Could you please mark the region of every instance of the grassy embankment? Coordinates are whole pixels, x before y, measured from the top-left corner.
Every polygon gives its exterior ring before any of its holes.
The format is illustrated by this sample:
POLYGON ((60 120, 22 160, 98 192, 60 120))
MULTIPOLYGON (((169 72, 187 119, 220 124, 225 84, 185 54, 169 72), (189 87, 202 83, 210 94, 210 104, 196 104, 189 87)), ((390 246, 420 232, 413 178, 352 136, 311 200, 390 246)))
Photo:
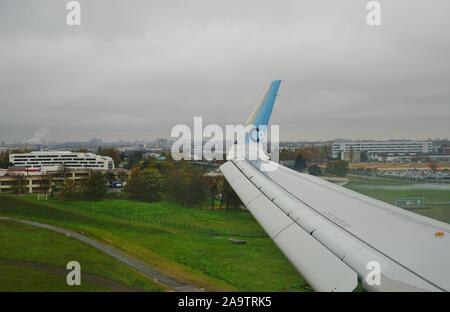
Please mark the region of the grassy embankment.
POLYGON ((0 291, 99 291, 120 290, 124 289, 142 291, 157 291, 163 289, 147 278, 107 255, 83 243, 53 232, 17 223, 13 221, 0 220, 0 291), (81 286, 68 286, 66 282, 66 264, 73 259, 81 263, 82 282, 81 286), (87 275, 101 278, 100 282, 83 277, 87 275))
POLYGON ((211 291, 218 290, 271 291, 301 291, 310 290, 303 279, 267 236, 249 213, 241 211, 215 211, 193 208, 186 208, 172 202, 147 203, 120 199, 108 199, 97 201, 63 201, 57 200, 37 201, 35 196, 30 195, 19 197, 2 195, 0 199, 0 216, 11 216, 24 219, 34 220, 63 227, 83 233, 100 241, 113 245, 134 257, 180 279, 211 291), (247 245, 234 245, 229 240, 230 236, 247 240, 247 245))
MULTIPOLYGON (((37 201, 34 196, 0 196, 0 216, 8 216, 39 221, 64 227, 80 232, 115 246, 133 256, 179 278, 210 290, 309 290, 303 280, 248 213, 240 211, 233 212, 215 211, 182 207, 171 202, 146 203, 127 200, 110 199, 93 202, 83 201, 70 202, 57 200, 37 201), (248 240, 248 245, 234 245, 229 242, 228 237, 242 238, 248 240)), ((75 256, 81 260, 83 271, 147 290, 157 290, 156 286, 132 270, 121 265, 114 260, 81 243, 51 232, 9 222, 0 221, 1 258, 28 260, 55 266, 62 267, 75 256)), ((414 210, 415 212, 450 223, 450 190, 417 185, 409 181, 393 179, 374 179, 352 178, 346 187, 390 203, 401 197, 424 197, 427 209, 414 210)), ((33 289, 33 280, 40 290, 66 290, 67 286, 61 285, 61 277, 50 273, 2 264, 0 286, 8 284, 8 289, 30 289, 23 282, 25 276, 29 277, 27 285, 33 289), (15 286, 9 283, 16 279, 15 286), (36 281, 50 281, 43 284, 36 281)), ((105 290, 103 286, 85 283, 83 290, 105 290)))

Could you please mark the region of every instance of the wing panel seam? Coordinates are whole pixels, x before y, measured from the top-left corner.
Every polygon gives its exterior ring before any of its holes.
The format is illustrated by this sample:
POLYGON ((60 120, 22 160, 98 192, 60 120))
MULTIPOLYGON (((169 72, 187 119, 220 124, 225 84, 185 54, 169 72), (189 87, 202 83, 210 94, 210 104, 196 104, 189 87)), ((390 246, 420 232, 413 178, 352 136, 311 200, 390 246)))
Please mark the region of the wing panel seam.
MULTIPOLYGON (((382 255, 395 263, 406 270, 415 275, 424 281, 437 288, 443 291, 447 291, 445 289, 425 278, 411 269, 396 260, 382 251, 373 246, 369 243, 355 235, 332 220, 325 215, 318 211, 310 205, 304 201, 299 198, 291 192, 280 185, 280 184, 266 176, 269 179, 280 188, 286 192, 291 196, 311 209, 319 215, 326 219, 326 220, 330 222, 349 235, 364 244, 368 247, 382 255)), ((252 163, 247 161, 247 163, 257 170, 259 171, 252 163)), ((327 246, 323 245, 323 246, 331 251, 327 246)), ((333 252, 339 259, 340 257, 333 252)), ((240 169, 236 165, 236 168, 240 169)), ((292 175, 292 173, 286 172, 292 175)), ((317 185, 317 183, 311 182, 317 185)), ((283 213, 285 212, 280 209, 283 213)))

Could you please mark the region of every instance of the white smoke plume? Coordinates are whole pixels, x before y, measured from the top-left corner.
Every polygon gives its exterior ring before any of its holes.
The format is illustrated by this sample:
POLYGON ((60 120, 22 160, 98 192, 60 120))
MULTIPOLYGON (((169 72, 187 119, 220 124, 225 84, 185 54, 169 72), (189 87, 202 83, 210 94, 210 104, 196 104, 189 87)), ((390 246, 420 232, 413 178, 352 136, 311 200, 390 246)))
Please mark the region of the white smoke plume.
POLYGON ((40 144, 45 143, 46 138, 48 134, 48 129, 46 128, 40 128, 34 132, 31 138, 26 141, 26 143, 31 144, 40 144))

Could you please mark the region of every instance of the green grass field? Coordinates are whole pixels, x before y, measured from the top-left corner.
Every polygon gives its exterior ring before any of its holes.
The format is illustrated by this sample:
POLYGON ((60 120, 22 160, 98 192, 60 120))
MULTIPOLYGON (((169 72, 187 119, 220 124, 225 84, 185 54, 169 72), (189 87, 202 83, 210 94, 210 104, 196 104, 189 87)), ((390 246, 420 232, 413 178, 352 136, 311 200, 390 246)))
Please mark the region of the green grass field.
MULTIPOLYGON (((266 235, 251 215, 243 211, 211 211, 206 209, 188 208, 166 201, 151 203, 120 199, 108 199, 97 201, 63 201, 59 200, 37 201, 36 196, 29 195, 20 197, 1 195, 0 200, 0 215, 38 221, 74 230, 120 249, 132 256, 182 280, 211 291, 223 290, 266 291, 306 291, 311 290, 302 278, 266 235), (228 241, 230 237, 245 239, 248 243, 244 245, 235 245, 228 241)), ((74 259, 82 263, 83 272, 102 277, 137 288, 148 290, 162 290, 158 286, 128 267, 82 243, 51 232, 7 221, 0 221, 0 259, 14 259, 30 261, 56 267, 64 267, 67 262, 74 259)), ((450 223, 450 190, 415 184, 407 180, 352 178, 345 187, 392 204, 396 198, 409 197, 424 197, 427 208, 413 211, 450 223)), ((65 285, 65 278, 51 272, 7 264, 0 264, 0 290, 32 290, 69 291, 74 289, 65 285)), ((79 290, 89 291, 109 290, 103 285, 87 282, 79 290)))
POLYGON ((114 284, 119 283, 137 290, 159 291, 163 289, 147 278, 107 255, 83 243, 53 232, 17 223, 12 221, 0 220, 0 291, 103 291, 114 290, 114 284), (66 264, 73 260, 80 262, 82 275, 82 286, 68 286, 66 282, 66 264), (100 285, 83 278, 83 274, 96 276, 113 282, 100 285), (113 285, 108 288, 108 284, 113 285))
POLYGON ((0 267, 0 292, 13 292, 36 291, 50 291, 54 292, 61 291, 107 291, 109 289, 83 282, 81 286, 74 287, 70 287, 65 284, 65 278, 59 274, 55 274, 41 271, 29 268, 24 268, 13 265, 1 264, 0 267))
POLYGON ((397 198, 423 197, 425 200, 425 205, 426 209, 417 209, 411 210, 416 213, 427 216, 450 224, 450 185, 436 185, 424 183, 417 183, 412 181, 396 179, 376 178, 352 177, 349 182, 345 187, 374 198, 393 204, 397 198))
POLYGON ((147 203, 129 200, 107 199, 93 202, 85 201, 76 201, 70 202, 57 200, 37 201, 35 196, 30 195, 19 197, 2 195, 0 199, 0 216, 10 216, 52 224, 80 232, 121 249, 130 255, 182 280, 187 281, 211 291, 221 290, 270 291, 305 291, 310 290, 303 279, 267 236, 249 213, 242 211, 213 211, 202 209, 183 207, 171 202, 147 203), (248 243, 244 245, 236 245, 229 242, 230 237, 245 239, 248 243))

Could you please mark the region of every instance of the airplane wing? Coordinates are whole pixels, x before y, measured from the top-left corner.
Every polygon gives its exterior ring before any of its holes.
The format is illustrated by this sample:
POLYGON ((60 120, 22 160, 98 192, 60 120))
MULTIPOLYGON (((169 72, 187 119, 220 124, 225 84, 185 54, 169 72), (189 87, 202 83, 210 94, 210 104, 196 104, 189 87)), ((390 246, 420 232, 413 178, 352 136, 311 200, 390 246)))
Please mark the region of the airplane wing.
MULTIPOLYGON (((220 168, 226 179, 248 209, 275 243, 313 288, 318 291, 352 291, 358 286, 358 280, 367 291, 450 291, 450 225, 411 212, 358 193, 311 175, 300 173, 277 164, 277 169, 268 172, 262 169, 270 160, 243 160, 228 160, 220 168)), ((261 121, 259 125, 268 123, 279 86, 279 80, 272 83, 266 95, 252 114, 250 121, 261 121)))

